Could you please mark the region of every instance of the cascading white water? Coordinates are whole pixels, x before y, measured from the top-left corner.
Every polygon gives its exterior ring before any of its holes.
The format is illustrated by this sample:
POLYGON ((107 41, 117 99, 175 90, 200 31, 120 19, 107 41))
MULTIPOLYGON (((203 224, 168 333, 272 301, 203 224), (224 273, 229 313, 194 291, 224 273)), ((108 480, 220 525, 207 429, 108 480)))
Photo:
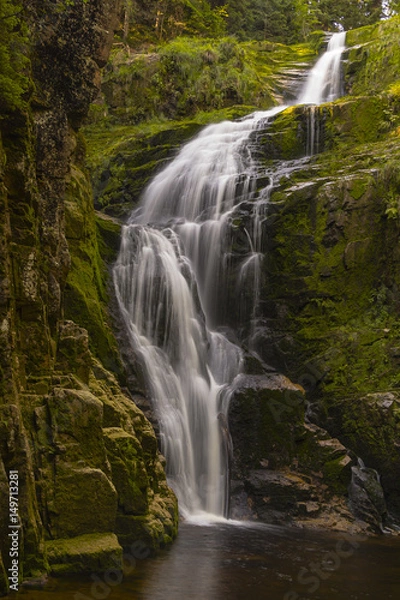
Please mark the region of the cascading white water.
MULTIPOLYGON (((341 32, 334 35, 330 38, 326 52, 321 57, 311 71, 306 83, 297 100, 297 104, 303 104, 318 105, 325 102, 333 101, 341 95, 341 57, 345 47, 346 32, 341 32)), ((318 136, 318 131, 316 127, 316 112, 314 107, 310 105, 310 111, 307 154, 311 155, 318 150, 319 143, 318 136)))
POLYGON ((218 397, 222 382, 233 375, 230 371, 240 369, 240 351, 219 336, 214 338, 208 334, 195 300, 196 284, 187 258, 182 254, 178 237, 171 229, 162 231, 138 225, 129 225, 124 228, 120 253, 115 269, 115 280, 124 315, 135 347, 145 369, 151 396, 156 405, 160 423, 163 450, 168 459, 168 473, 179 496, 181 511, 186 515, 202 510, 214 514, 223 514, 225 498, 221 492, 225 475, 221 459, 223 454, 218 429, 216 425, 220 409, 218 397))
MULTIPOLYGON (((229 399, 229 386, 243 368, 243 354, 239 347, 227 339, 223 329, 231 324, 227 309, 234 304, 238 320, 244 312, 254 324, 259 300, 262 230, 262 222, 273 181, 272 176, 263 191, 257 194, 255 182, 259 171, 248 144, 252 132, 286 107, 281 106, 268 111, 255 113, 240 121, 209 126, 183 148, 178 155, 148 186, 140 206, 123 229, 121 248, 114 270, 114 281, 118 300, 135 350, 142 364, 160 425, 162 450, 167 459, 167 476, 178 497, 181 512, 186 518, 202 514, 224 516, 227 504, 226 417, 229 399), (241 210, 247 211, 248 217, 244 227, 238 224, 241 210)), ((333 35, 327 51, 311 72, 299 101, 317 104, 329 94, 329 100, 338 88, 340 71, 337 65, 338 45, 344 46, 344 34, 333 35)))
POLYGON ((312 69, 304 87, 297 100, 297 104, 318 104, 335 100, 341 94, 341 58, 345 44, 346 32, 340 32, 331 36, 326 51, 317 62, 313 69, 312 69))

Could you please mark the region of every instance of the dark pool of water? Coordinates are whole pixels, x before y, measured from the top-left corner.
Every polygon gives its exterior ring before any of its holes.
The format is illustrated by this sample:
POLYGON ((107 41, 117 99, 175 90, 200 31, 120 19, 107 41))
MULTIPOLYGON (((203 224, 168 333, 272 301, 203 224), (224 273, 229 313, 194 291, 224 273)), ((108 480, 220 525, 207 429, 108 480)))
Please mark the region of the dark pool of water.
POLYGON ((177 539, 171 548, 160 553, 156 558, 136 561, 135 567, 120 581, 115 573, 102 574, 84 579, 53 580, 49 589, 43 591, 21 590, 16 597, 26 600, 249 600, 386 600, 400 599, 400 537, 385 536, 370 538, 262 525, 258 526, 217 525, 205 526, 182 524, 177 539))

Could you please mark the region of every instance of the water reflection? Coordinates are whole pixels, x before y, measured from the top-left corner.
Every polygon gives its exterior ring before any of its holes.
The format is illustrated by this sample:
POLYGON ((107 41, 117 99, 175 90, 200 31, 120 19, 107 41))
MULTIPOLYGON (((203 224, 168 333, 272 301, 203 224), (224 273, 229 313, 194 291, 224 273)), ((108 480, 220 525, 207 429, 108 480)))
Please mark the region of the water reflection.
POLYGON ((135 570, 118 585, 104 585, 104 577, 93 575, 87 579, 53 580, 50 589, 43 591, 23 590, 17 595, 25 600, 120 600, 387 600, 400 598, 400 538, 385 536, 366 539, 362 537, 264 525, 242 525, 216 524, 208 526, 182 523, 177 539, 170 549, 163 551, 155 558, 137 562, 135 570))
POLYGON ((196 527, 183 525, 177 541, 173 547, 153 561, 141 564, 137 576, 140 583, 135 597, 139 600, 224 600, 228 598, 239 600, 309 600, 387 599, 400 597, 400 541, 397 537, 365 540, 362 536, 351 536, 339 534, 325 535, 320 532, 265 526, 240 526, 196 527))

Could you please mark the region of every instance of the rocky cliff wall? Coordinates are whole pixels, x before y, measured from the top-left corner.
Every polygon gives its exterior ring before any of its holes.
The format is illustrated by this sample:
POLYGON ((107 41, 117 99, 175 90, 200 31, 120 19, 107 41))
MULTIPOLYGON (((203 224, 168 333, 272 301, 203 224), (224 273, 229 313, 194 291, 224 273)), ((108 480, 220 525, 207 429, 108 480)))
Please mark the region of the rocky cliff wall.
POLYGON ((319 154, 290 165, 294 168, 278 179, 272 195, 265 227, 265 249, 263 305, 263 327, 260 331, 259 351, 267 361, 307 388, 308 419, 326 429, 366 464, 380 473, 389 513, 399 519, 400 491, 398 479, 400 464, 400 413, 398 348, 399 342, 399 167, 400 151, 399 132, 400 118, 398 34, 400 23, 398 18, 369 29, 350 32, 344 72, 345 86, 350 95, 333 103, 310 109, 299 107, 287 110, 276 118, 270 129, 260 135, 260 142, 265 150, 265 161, 272 169, 275 159, 295 160, 307 151, 306 137, 312 122, 319 144, 319 154))
POLYGON ((109 565, 115 556, 121 561, 121 544, 126 548, 138 539, 151 549, 170 541, 176 533, 177 506, 173 493, 168 489, 154 433, 146 420, 106 366, 121 374, 122 368, 109 325, 107 309, 107 276, 101 259, 90 186, 81 168, 82 144, 78 134, 79 126, 98 90, 100 68, 105 64, 115 28, 119 1, 109 0, 66 1, 60 0, 25 1, 18 26, 31 32, 23 41, 29 63, 25 67, 30 84, 18 108, 5 105, 0 124, 0 197, 1 209, 0 278, 0 504, 0 590, 5 593, 10 582, 5 571, 10 567, 9 508, 9 482, 12 472, 18 472, 19 498, 18 568, 20 581, 47 571, 82 571, 109 565))

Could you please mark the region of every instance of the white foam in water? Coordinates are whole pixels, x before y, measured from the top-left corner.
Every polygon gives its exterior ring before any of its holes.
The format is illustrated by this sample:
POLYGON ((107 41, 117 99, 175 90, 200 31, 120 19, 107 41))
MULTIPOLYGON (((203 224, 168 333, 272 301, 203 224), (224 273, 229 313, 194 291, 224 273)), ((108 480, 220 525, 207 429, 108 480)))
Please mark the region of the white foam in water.
POLYGON ((229 525, 241 525, 245 522, 238 521, 231 519, 227 518, 223 516, 203 511, 201 511, 189 515, 185 518, 186 522, 187 522, 193 525, 204 526, 220 525, 224 524, 229 525))
MULTIPOLYGON (((226 292, 231 274, 229 263, 231 250, 231 216, 240 201, 252 199, 254 206, 252 223, 246 231, 249 248, 238 271, 238 303, 242 289, 253 288, 252 315, 257 310, 260 287, 261 243, 261 225, 268 194, 255 203, 254 191, 257 168, 246 143, 258 127, 286 108, 281 106, 267 111, 255 113, 238 122, 226 122, 207 127, 194 139, 184 146, 178 155, 147 187, 140 208, 132 214, 128 225, 123 228, 121 248, 114 270, 114 281, 118 300, 133 346, 142 365, 160 426, 162 451, 166 457, 168 480, 178 497, 181 514, 193 523, 225 523, 228 503, 227 437, 226 419, 231 384, 243 367, 242 350, 215 329, 224 325, 226 292)), ((340 52, 344 44, 344 34, 335 34, 331 39, 328 49, 311 72, 298 102, 317 104, 336 95, 340 87, 340 52)))
POLYGON ((317 62, 307 79, 306 84, 297 101, 297 104, 318 104, 335 100, 341 94, 341 57, 345 47, 345 42, 346 32, 341 32, 333 35, 330 40, 326 51, 317 62))

